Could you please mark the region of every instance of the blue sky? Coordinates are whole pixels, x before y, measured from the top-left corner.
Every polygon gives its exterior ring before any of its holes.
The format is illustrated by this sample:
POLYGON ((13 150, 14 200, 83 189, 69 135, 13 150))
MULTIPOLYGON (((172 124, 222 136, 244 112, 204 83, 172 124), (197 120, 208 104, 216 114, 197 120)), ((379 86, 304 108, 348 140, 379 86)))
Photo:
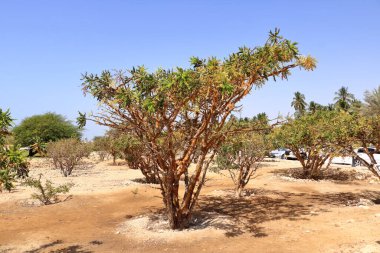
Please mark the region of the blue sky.
MULTIPOLYGON (((299 91, 305 94, 307 102, 312 100, 324 104, 331 103, 335 92, 342 86, 346 86, 361 100, 364 90, 371 90, 380 85, 379 65, 380 53, 380 1, 169 1, 63 0, 59 1, 1 0, 0 8, 0 108, 9 108, 17 123, 26 117, 51 111, 61 114, 74 122, 78 111, 96 111, 96 103, 89 97, 83 97, 80 85, 83 72, 98 73, 104 69, 124 69, 143 64, 152 71, 158 67, 171 68, 177 66, 188 66, 190 56, 206 57, 210 56, 225 57, 244 45, 253 47, 264 43, 269 30, 279 27, 286 38, 297 41, 303 54, 310 54, 318 59, 318 68, 313 72, 295 71, 288 81, 269 82, 259 90, 255 90, 244 100, 242 116, 250 116, 266 111, 271 117, 294 112, 290 106, 294 92, 299 91)), ((89 124, 84 134, 87 138, 102 134, 105 129, 89 124)))

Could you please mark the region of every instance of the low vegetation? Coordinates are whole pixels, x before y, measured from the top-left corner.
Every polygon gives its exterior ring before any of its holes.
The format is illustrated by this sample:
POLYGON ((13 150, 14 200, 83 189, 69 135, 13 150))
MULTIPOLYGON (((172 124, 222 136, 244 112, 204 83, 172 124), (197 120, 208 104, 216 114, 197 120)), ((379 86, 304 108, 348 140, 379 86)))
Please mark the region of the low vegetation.
POLYGON ((69 176, 75 168, 82 164, 82 159, 89 156, 91 150, 90 146, 86 143, 84 143, 77 139, 72 138, 70 139, 65 139, 54 142, 48 143, 47 148, 47 156, 52 159, 52 162, 55 168, 60 170, 65 177, 69 176))
POLYGON ((11 134, 9 130, 13 123, 9 110, 4 111, 0 108, 0 192, 4 189, 11 191, 15 187, 14 184, 17 178, 23 178, 28 176, 28 163, 25 157, 22 152, 18 150, 17 146, 5 145, 5 138, 11 134))
POLYGON ((237 198, 242 196, 242 192, 260 165, 260 164, 271 149, 271 143, 268 136, 269 126, 267 121, 262 122, 256 119, 251 120, 241 121, 236 124, 239 125, 243 125, 242 127, 253 129, 261 129, 263 130, 250 131, 246 132, 244 131, 228 137, 223 143, 219 149, 218 149, 216 161, 218 166, 218 170, 227 170, 231 178, 235 185, 236 194, 237 198))
POLYGON ((39 179, 30 178, 26 179, 23 183, 25 185, 34 188, 39 192, 37 193, 32 193, 31 198, 39 200, 42 204, 47 205, 49 205, 55 203, 59 201, 59 194, 63 193, 68 193, 73 185, 73 184, 70 183, 57 186, 54 186, 52 182, 50 180, 46 180, 44 184, 41 180, 42 174, 40 174, 38 178, 39 179))

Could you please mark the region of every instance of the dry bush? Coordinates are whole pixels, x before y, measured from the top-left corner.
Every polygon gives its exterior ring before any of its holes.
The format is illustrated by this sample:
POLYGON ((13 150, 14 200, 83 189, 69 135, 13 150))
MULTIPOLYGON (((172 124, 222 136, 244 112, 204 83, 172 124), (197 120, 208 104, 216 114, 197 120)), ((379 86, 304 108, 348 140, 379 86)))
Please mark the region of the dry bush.
POLYGON ((75 139, 65 139, 56 142, 52 142, 48 144, 47 149, 47 156, 52 159, 53 164, 56 169, 60 169, 62 173, 65 177, 70 176, 74 168, 78 167, 81 163, 82 159, 89 156, 91 149, 88 144, 84 143, 79 140, 75 139))
MULTIPOLYGON (((321 171, 321 173, 313 180, 330 180, 335 181, 348 182, 358 180, 366 180, 370 178, 371 176, 370 174, 358 172, 354 170, 342 170, 338 168, 339 169, 329 169, 321 171)), ((280 170, 274 173, 278 174, 282 176, 290 177, 296 179, 309 179, 309 177, 305 174, 303 169, 301 168, 290 168, 292 169, 284 170, 280 170)))

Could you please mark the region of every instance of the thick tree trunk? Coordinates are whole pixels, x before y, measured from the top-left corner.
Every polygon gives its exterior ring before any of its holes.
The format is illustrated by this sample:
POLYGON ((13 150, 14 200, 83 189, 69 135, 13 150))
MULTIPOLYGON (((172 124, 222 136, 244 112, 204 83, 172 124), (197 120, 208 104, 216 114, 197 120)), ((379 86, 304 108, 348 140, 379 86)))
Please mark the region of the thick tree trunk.
POLYGON ((236 194, 235 192, 236 197, 240 198, 241 196, 242 198, 243 187, 239 185, 238 186, 236 189, 236 194))
POLYGON ((141 171, 145 178, 146 183, 151 184, 158 184, 159 182, 158 176, 152 171, 149 169, 147 170, 142 168, 141 171))
POLYGON ((167 175, 164 179, 165 186, 165 190, 164 195, 167 212, 167 216, 169 223, 170 229, 176 229, 181 230, 189 227, 191 217, 190 212, 184 210, 180 208, 178 196, 179 178, 175 176, 174 170, 169 170, 167 175))
POLYGON ((245 184, 246 183, 244 183, 246 179, 245 176, 247 176, 247 173, 245 173, 245 170, 242 166, 239 171, 239 174, 236 183, 236 197, 240 198, 242 196, 242 192, 244 188, 245 184))

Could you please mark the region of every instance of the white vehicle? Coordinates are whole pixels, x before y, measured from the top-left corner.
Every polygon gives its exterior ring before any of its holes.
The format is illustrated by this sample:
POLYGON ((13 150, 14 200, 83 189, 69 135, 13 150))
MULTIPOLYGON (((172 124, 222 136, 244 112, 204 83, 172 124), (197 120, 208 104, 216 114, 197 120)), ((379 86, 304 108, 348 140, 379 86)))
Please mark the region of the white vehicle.
MULTIPOLYGON (((332 159, 332 163, 341 164, 350 164, 354 167, 363 165, 361 161, 358 159, 354 157, 348 156, 344 156, 346 157, 335 157, 332 159)), ((364 148, 360 147, 361 148, 355 149, 355 154, 356 152, 358 156, 363 159, 369 163, 371 163, 370 157, 366 154, 364 148)), ((380 152, 378 151, 376 151, 376 149, 372 147, 370 147, 369 146, 368 151, 373 154, 377 164, 380 164, 380 152)))
POLYGON ((279 148, 275 150, 273 150, 269 153, 269 157, 272 158, 276 158, 285 159, 288 154, 289 154, 290 150, 288 149, 283 148, 279 148))

